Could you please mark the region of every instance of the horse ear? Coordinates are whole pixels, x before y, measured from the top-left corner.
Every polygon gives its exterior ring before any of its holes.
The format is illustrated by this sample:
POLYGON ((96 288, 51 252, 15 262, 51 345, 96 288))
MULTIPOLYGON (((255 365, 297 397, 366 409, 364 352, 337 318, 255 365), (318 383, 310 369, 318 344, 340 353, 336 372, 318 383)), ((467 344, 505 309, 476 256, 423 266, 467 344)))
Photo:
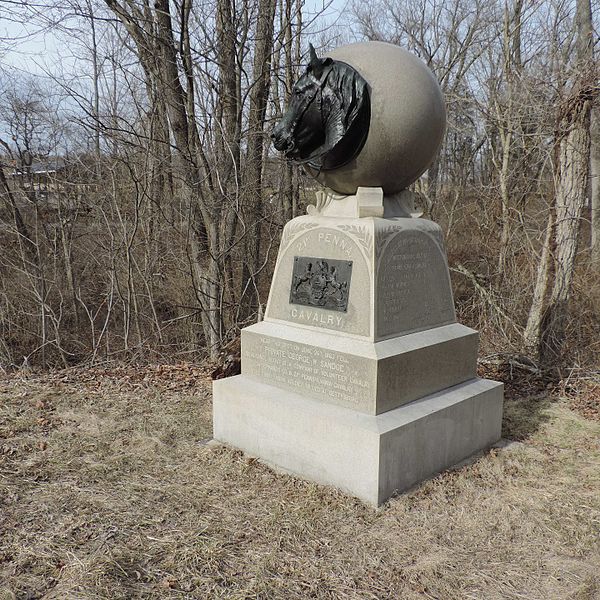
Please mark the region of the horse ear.
POLYGON ((317 55, 315 48, 312 44, 309 44, 308 47, 310 54, 310 61, 308 65, 311 70, 316 72, 321 69, 321 59, 317 55))
POLYGON ((333 62, 331 58, 320 59, 317 55, 313 45, 309 43, 310 60, 309 64, 309 68, 317 79, 320 78, 325 67, 329 65, 333 62))

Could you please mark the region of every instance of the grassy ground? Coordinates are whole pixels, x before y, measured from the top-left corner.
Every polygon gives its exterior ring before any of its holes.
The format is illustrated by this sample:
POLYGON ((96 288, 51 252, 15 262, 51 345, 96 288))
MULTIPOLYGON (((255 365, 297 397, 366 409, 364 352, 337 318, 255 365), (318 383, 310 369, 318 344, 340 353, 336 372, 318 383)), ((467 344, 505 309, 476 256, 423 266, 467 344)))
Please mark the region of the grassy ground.
POLYGON ((600 599, 600 422, 570 409, 571 401, 541 394, 506 400, 505 437, 513 441, 454 471, 444 473, 375 511, 340 492, 276 473, 235 451, 205 445, 211 434, 210 385, 204 374, 187 367, 145 371, 91 372, 0 379, 0 599, 83 599, 170 598, 291 599, 318 598, 396 599, 600 599))

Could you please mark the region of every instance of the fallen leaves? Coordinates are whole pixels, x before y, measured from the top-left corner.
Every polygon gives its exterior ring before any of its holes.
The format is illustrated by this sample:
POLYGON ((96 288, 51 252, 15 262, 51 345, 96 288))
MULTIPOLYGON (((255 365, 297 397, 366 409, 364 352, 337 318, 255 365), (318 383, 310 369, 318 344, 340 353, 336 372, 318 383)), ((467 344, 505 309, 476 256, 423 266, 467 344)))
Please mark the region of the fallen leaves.
POLYGON ((569 404, 570 408, 586 418, 591 420, 600 421, 600 382, 594 381, 582 381, 564 390, 565 395, 569 400, 569 404))
MULTIPOLYGON (((592 464, 598 454, 596 426, 561 406, 539 402, 536 410, 552 412, 527 430, 527 443, 499 446, 470 463, 429 480, 376 512, 336 490, 271 471, 258 460, 224 446, 206 445, 210 438, 210 370, 193 364, 64 371, 0 381, 0 523, 6 532, 0 557, 0 584, 24 599, 31 590, 37 598, 95 597, 100 598, 332 598, 500 598, 504 597, 563 598, 598 567, 590 555, 596 542, 589 524, 597 522, 596 474, 592 464), (563 444, 568 429, 569 445, 563 444)), ((505 371, 508 399, 505 417, 520 423, 531 405, 526 403, 537 383, 505 371)), ((567 389, 552 388, 549 393, 578 395, 573 380, 567 389)))

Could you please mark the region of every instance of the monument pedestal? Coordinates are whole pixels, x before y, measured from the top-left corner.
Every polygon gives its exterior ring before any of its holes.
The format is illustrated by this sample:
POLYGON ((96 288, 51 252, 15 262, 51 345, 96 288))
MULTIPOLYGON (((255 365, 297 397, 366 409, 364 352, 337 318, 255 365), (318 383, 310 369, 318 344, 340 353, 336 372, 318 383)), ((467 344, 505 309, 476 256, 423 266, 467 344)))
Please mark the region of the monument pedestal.
POLYGON ((500 437, 502 410, 502 384, 488 380, 474 379, 412 402, 379 415, 370 415, 310 398, 263 383, 252 377, 240 375, 215 382, 213 395, 214 437, 287 472, 339 488, 374 506, 379 506, 397 491, 403 491, 497 441, 500 437))
POLYGON ((500 436, 503 394, 501 384, 476 378, 478 333, 456 322, 441 229, 430 220, 401 217, 351 217, 311 215, 290 220, 284 230, 264 321, 242 331, 242 375, 214 383, 214 438, 241 449, 289 472, 340 488, 376 506, 397 491, 401 491, 494 443, 500 436))

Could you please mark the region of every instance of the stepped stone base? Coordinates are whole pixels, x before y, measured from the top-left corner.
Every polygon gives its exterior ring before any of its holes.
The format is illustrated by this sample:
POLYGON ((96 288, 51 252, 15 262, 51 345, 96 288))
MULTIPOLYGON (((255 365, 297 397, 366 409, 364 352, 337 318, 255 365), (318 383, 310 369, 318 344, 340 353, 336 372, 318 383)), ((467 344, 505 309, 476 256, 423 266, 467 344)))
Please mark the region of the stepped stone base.
POLYGON ((476 378, 478 332, 457 323, 441 229, 429 220, 402 216, 401 198, 388 199, 384 207, 382 190, 363 189, 344 206, 333 201, 287 223, 284 230, 264 320, 242 331, 242 375, 214 383, 214 437, 278 467, 317 482, 334 485, 374 505, 496 442, 500 437, 503 397, 502 384, 476 378))
POLYGON ((214 438, 260 458, 267 463, 289 472, 324 484, 333 485, 375 506, 380 505, 396 492, 402 491, 496 442, 500 438, 503 398, 503 387, 500 383, 476 378, 378 415, 371 415, 347 408, 330 404, 264 383, 253 377, 241 375, 214 383, 214 438))
POLYGON ((374 343, 366 340, 346 337, 325 330, 309 331, 283 323, 261 322, 242 330, 242 374, 254 377, 268 384, 334 404, 370 414, 379 414, 427 395, 476 377, 478 335, 476 331, 457 323, 374 343))

